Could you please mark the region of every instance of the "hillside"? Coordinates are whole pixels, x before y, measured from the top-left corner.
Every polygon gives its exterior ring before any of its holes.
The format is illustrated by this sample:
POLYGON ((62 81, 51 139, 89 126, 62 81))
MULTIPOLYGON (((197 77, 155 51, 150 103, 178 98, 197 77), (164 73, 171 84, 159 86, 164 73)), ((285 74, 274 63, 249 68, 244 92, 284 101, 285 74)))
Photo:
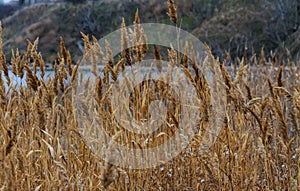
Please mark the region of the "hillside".
MULTIPOLYGON (((4 29, 3 36, 4 45, 3 49, 8 57, 12 49, 18 48, 19 50, 24 51, 27 44, 26 39, 33 41, 39 36, 39 50, 43 53, 44 59, 48 62, 55 60, 59 46, 59 37, 62 36, 68 49, 70 50, 75 60, 81 56, 81 53, 77 43, 82 43, 80 32, 100 38, 109 33, 119 28, 123 16, 126 20, 126 24, 131 25, 137 8, 141 14, 141 22, 156 22, 170 24, 167 14, 167 5, 165 1, 153 0, 154 1, 126 2, 120 1, 98 2, 74 5, 65 3, 53 4, 39 4, 24 8, 18 11, 13 15, 2 20, 4 29)), ((295 12, 290 11, 284 18, 278 18, 278 12, 276 4, 268 3, 262 3, 265 1, 247 1, 247 2, 236 0, 229 1, 221 0, 198 0, 194 1, 182 0, 178 0, 177 3, 180 22, 180 27, 191 32, 203 41, 209 44, 212 48, 214 54, 221 57, 226 50, 234 57, 243 55, 245 51, 250 54, 253 47, 256 52, 260 52, 262 47, 268 52, 271 50, 278 51, 282 51, 286 48, 290 49, 293 56, 299 54, 300 45, 299 38, 299 27, 294 19, 295 12)), ((292 10, 292 4, 285 9, 292 10)))
POLYGON ((276 1, 256 1, 246 1, 232 0, 223 5, 219 13, 214 15, 211 19, 207 20, 200 26, 196 28, 193 32, 196 36, 206 42, 211 46, 214 47, 214 52, 220 55, 226 50, 234 57, 246 54, 251 55, 253 50, 259 52, 263 47, 267 52, 271 51, 284 52, 286 48, 290 50, 293 57, 299 56, 300 42, 299 44, 300 20, 300 12, 297 11, 296 1, 285 1, 283 5, 278 5, 276 1), (280 10, 278 6, 282 6, 280 10))

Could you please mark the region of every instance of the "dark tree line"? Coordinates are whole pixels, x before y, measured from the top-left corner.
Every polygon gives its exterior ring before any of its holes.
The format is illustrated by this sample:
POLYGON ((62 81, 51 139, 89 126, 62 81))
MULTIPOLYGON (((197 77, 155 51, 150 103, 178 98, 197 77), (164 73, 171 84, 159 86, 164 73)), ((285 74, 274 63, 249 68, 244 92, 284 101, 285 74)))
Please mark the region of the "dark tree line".
MULTIPOLYGON (((19 0, 19 4, 20 6, 24 6, 33 4, 37 2, 36 0, 19 0)), ((63 1, 72 3, 77 4, 86 2, 88 0, 61 0, 63 1)), ((38 2, 44 2, 42 1, 47 2, 51 2, 51 0, 41 0, 38 2)))
POLYGON ((297 0, 297 27, 299 30, 300 26, 300 0, 297 0))
POLYGON ((10 5, 0 5, 0 19, 2 19, 13 14, 18 8, 16 6, 10 5))

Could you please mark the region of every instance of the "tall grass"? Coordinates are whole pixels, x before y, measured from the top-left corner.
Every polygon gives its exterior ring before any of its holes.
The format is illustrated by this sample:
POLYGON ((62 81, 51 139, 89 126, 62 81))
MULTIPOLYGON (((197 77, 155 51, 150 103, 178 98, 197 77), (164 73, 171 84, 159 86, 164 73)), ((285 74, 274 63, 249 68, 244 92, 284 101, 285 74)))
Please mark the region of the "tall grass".
MULTIPOLYGON (((254 53, 251 59, 244 58, 239 61, 239 67, 235 66, 229 58, 221 63, 210 54, 210 59, 222 73, 223 84, 226 88, 226 94, 221 96, 226 98, 226 110, 224 124, 216 140, 209 150, 204 152, 200 150, 202 136, 208 126, 208 121, 214 117, 210 110, 210 96, 207 79, 201 73, 201 68, 183 56, 181 66, 197 91, 201 116, 197 133, 186 149, 171 161, 157 167, 139 170, 119 168, 103 160, 91 146, 82 134, 82 128, 92 126, 96 118, 97 124, 103 128, 121 144, 131 147, 141 147, 145 137, 127 132, 114 122, 114 113, 110 108, 110 86, 124 69, 130 65, 143 59, 149 47, 137 44, 132 50, 133 59, 129 50, 123 51, 118 62, 111 57, 109 45, 101 48, 94 37, 91 42, 88 36, 83 34, 86 52, 85 57, 94 66, 92 70, 95 80, 83 80, 78 73, 79 63, 72 65, 72 59, 61 38, 60 50, 54 70, 54 77, 39 78, 36 72, 41 71, 41 76, 44 76, 45 66, 42 56, 38 51, 38 39, 34 43, 28 42, 27 50, 22 54, 17 50, 13 51, 11 71, 17 76, 22 77, 26 74, 26 84, 17 88, 12 82, 5 56, 2 50, 2 41, 0 37, 0 57, 1 72, 4 78, 0 78, 0 186, 1 190, 295 190, 300 189, 299 154, 300 102, 299 67, 288 58, 285 62, 285 66, 279 65, 275 58, 258 57, 254 53), (106 59, 107 63, 100 76, 97 66, 97 59, 106 59), (79 90, 79 84, 82 98, 79 103, 75 100, 79 90), (87 111, 95 113, 95 119, 88 115, 87 111), (77 115, 84 116, 84 120, 78 121, 77 115), (107 54, 101 52, 105 47, 107 54), (136 140, 135 145, 130 140, 136 140), (33 59, 34 65, 30 64, 33 59)), ((163 126, 158 134, 154 134, 148 146, 153 148, 165 140, 166 135, 172 136, 178 124, 178 106, 174 103, 166 120, 170 128, 163 126)), ((153 98, 140 87, 135 89, 136 96, 132 98, 133 108, 138 120, 147 119, 148 102, 153 98)), ((139 28, 138 13, 135 20, 135 41, 145 42, 144 32, 139 28)), ((155 91, 160 91, 162 99, 174 96, 171 91, 157 82, 155 91)), ((174 1, 169 1, 171 20, 176 23, 174 1)), ((176 51, 169 50, 169 58, 171 62, 177 59, 176 51)), ((161 56, 158 48, 154 46, 154 58, 160 60, 161 56)), ((122 46, 126 46, 128 35, 123 31, 122 46)), ((123 21, 122 28, 126 27, 123 21)))

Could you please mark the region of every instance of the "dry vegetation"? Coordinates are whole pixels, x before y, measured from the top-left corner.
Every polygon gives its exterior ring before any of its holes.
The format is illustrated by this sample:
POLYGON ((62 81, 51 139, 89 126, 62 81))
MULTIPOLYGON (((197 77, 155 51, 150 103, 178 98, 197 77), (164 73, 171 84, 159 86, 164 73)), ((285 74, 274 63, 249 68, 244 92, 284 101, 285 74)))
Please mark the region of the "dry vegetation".
MULTIPOLYGON (((37 77, 37 71, 41 71, 41 77, 45 74, 44 62, 41 55, 37 50, 38 39, 33 43, 28 42, 27 51, 22 55, 16 50, 12 59, 12 71, 16 76, 23 77, 26 73, 26 85, 18 87, 13 85, 4 54, 0 48, 0 63, 3 76, 0 80, 0 169, 0 189, 6 190, 202 190, 299 190, 300 173, 299 168, 299 152, 300 104, 299 67, 288 58, 281 66, 276 56, 266 58, 262 51, 260 58, 254 54, 250 59, 242 58, 238 69, 233 65, 230 59, 225 59, 222 64, 209 53, 210 60, 222 74, 223 83, 226 88, 226 95, 218 95, 226 100, 226 110, 223 127, 214 144, 204 152, 200 150, 202 136, 208 126, 208 121, 215 118, 209 106, 211 99, 206 79, 201 70, 193 61, 182 57, 182 67, 199 95, 199 108, 201 115, 197 133, 186 150, 169 162, 154 168, 137 170, 120 168, 103 161, 99 155, 87 143, 87 138, 81 135, 82 128, 89 128, 94 120, 112 136, 122 144, 133 147, 143 147, 140 143, 145 138, 125 131, 122 126, 114 123, 114 112, 110 110, 110 88, 112 83, 125 68, 130 66, 133 60, 137 61, 141 60, 149 47, 136 45, 132 50, 134 57, 130 57, 129 49, 122 52, 122 58, 115 63, 114 59, 102 52, 95 39, 90 43, 88 36, 83 35, 86 51, 86 58, 89 58, 94 67, 92 72, 96 80, 83 81, 78 72, 79 62, 73 67, 70 54, 66 49, 62 39, 57 64, 54 69, 54 77, 44 79, 37 77), (107 64, 100 75, 96 65, 96 59, 107 59, 107 64), (81 90, 83 99, 78 103, 75 98, 80 84, 84 84, 81 90), (85 115, 85 120, 77 121, 77 114, 85 115), (86 111, 94 113, 95 119, 90 118, 86 111), (34 60, 34 65, 30 67, 30 59, 34 60), (79 111, 76 104, 81 104, 79 111), (133 145, 131 140, 136 140, 133 145)), ((172 136, 178 125, 180 107, 175 104, 170 109, 166 122, 159 130, 152 135, 149 147, 154 147, 164 141, 162 134, 172 136)), ((133 97, 133 108, 137 116, 147 117, 147 100, 154 99, 138 87, 135 93, 140 96, 133 97)), ((162 99, 168 99, 172 92, 157 83, 154 91, 160 92, 162 99)), ((143 34, 138 27, 138 15, 135 20, 136 26, 134 33, 143 41, 143 34)), ((176 53, 171 49, 168 56, 172 64, 176 58, 176 53)), ((161 56, 155 47, 155 59, 159 60, 161 56)), ((176 22, 175 12, 170 12, 171 19, 176 22)), ((123 31, 123 47, 128 39, 123 31)), ((188 47, 189 53, 193 54, 192 47, 188 47)), ((102 47, 109 51, 109 46, 102 47)), ((0 37, 0 47, 2 47, 2 42, 0 37)), ((169 9, 175 11, 174 6, 169 9)))

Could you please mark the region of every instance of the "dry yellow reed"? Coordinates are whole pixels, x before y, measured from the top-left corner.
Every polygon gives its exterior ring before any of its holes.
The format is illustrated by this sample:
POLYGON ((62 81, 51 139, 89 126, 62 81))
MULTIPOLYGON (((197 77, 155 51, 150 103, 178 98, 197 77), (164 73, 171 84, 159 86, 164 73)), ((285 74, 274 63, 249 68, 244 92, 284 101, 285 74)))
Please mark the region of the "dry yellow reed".
POLYGON ((168 10, 168 15, 171 21, 176 24, 177 22, 177 13, 175 4, 174 0, 168 0, 167 3, 168 3, 168 7, 169 11, 168 10))
MULTIPOLYGON (((124 72, 131 49, 125 51, 115 65, 108 42, 105 56, 95 37, 91 43, 87 35, 82 34, 85 46, 85 58, 94 65, 95 80, 79 78, 79 63, 72 67, 71 55, 61 38, 60 49, 54 67, 54 78, 37 78, 37 71, 45 68, 42 56, 38 51, 38 39, 33 44, 29 42, 24 54, 17 50, 12 50, 12 72, 21 77, 26 73, 26 86, 18 87, 14 85, 2 48, 2 29, 0 24, 0 62, 1 66, 0 91, 0 184, 2 190, 48 190, 49 188, 57 190, 265 190, 298 190, 297 185, 300 179, 299 162, 299 135, 300 105, 299 68, 288 67, 277 70, 278 60, 266 58, 264 51, 257 60, 255 52, 250 59, 241 60, 239 70, 235 73, 215 59, 208 49, 209 61, 215 63, 222 75, 222 84, 226 85, 226 95, 216 95, 227 96, 224 124, 216 140, 208 151, 199 150, 204 133, 208 131, 208 122, 215 119, 213 108, 211 108, 212 96, 204 65, 196 65, 198 61, 192 44, 185 44, 182 60, 184 74, 192 83, 198 96, 201 115, 196 134, 184 151, 168 162, 157 167, 139 170, 119 168, 102 159, 96 151, 87 143, 89 139, 98 140, 96 135, 89 137, 81 135, 82 128, 100 126, 116 141, 125 146, 141 149, 156 147, 174 135, 182 116, 175 92, 166 84, 159 81, 148 81, 141 85, 133 87, 130 105, 131 112, 137 120, 149 120, 149 112, 150 102, 156 99, 170 104, 164 124, 155 132, 149 135, 139 135, 126 130, 120 122, 116 123, 111 101, 113 82, 119 79, 120 70, 124 72), (81 107, 75 107, 76 85, 82 80, 82 98, 79 103, 81 107), (103 71, 98 72, 97 62, 106 62, 103 71), (34 60, 34 67, 30 67, 30 58, 34 60), (79 121, 76 114, 84 116, 79 121), (248 71, 249 62, 254 64, 248 71), (70 84, 65 83, 67 79, 71 79, 70 84)), ((137 49, 132 49, 134 59, 140 60, 147 53, 146 38, 142 29, 138 27, 139 19, 137 10, 135 22, 136 28, 128 37, 125 31, 120 46, 127 47, 126 43, 135 38, 137 49)), ((166 54, 154 46, 154 56, 158 63, 159 70, 163 70, 161 55, 166 54)), ((177 52, 173 48, 167 52, 172 66, 177 66, 177 52)), ((132 83, 128 77, 122 76, 128 87, 132 83)), ((234 59, 229 58, 224 63, 229 66, 234 59)), ((102 147, 102 142, 109 141, 100 139, 98 147, 102 147)), ((170 73, 166 73, 167 77, 172 83, 170 73)))

